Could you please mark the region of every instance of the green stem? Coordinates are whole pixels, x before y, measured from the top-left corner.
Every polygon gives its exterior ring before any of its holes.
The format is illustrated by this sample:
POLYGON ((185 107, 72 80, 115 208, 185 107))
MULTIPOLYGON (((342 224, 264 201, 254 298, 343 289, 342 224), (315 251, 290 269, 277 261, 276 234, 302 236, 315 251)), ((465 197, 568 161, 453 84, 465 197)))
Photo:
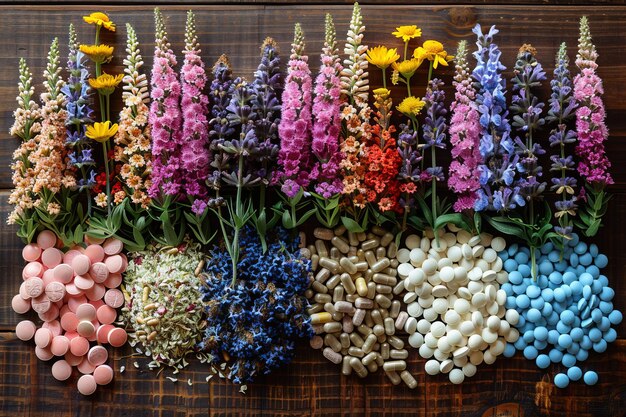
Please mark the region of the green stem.
POLYGON ((433 61, 430 61, 430 64, 429 69, 427 82, 426 87, 426 91, 428 88, 428 86, 432 78, 433 65, 433 61))
POLYGON ((531 274, 533 281, 537 281, 537 270, 536 255, 535 253, 536 249, 534 245, 530 245, 531 257, 531 274))
POLYGON ((406 41, 405 40, 404 51, 404 60, 408 59, 407 58, 408 44, 410 42, 406 41))
MULTIPOLYGON (((234 287, 237 277, 237 266, 239 259, 240 248, 239 247, 239 240, 240 228, 237 221, 233 221, 234 229, 234 233, 232 245, 232 253, 231 257, 233 277, 231 283, 231 287, 234 287)), ((240 154, 238 158, 238 166, 237 189, 235 212, 238 219, 243 218, 243 206, 241 201, 241 197, 243 185, 242 183, 244 163, 243 154, 240 154)))
POLYGON ((387 87, 386 80, 386 69, 384 68, 382 68, 382 72, 383 86, 386 90, 387 87))
POLYGON ((110 205, 111 197, 110 174, 108 156, 107 144, 108 140, 103 142, 102 142, 104 157, 105 166, 106 182, 107 205, 107 212, 110 217, 111 214, 111 207, 110 205))
MULTIPOLYGON (((439 240, 438 231, 435 227, 435 223, 437 218, 437 208, 436 185, 436 178, 432 175, 431 182, 431 191, 432 217, 433 225, 432 225, 436 243, 439 247, 439 240)), ((433 169, 433 173, 436 166, 436 150, 434 144, 431 147, 431 166, 433 169)), ((436 131, 434 134, 436 138, 436 131)))
POLYGON ((408 77, 406 80, 407 89, 408 95, 408 97, 411 97, 412 96, 411 92, 410 83, 410 78, 412 77, 408 77))
POLYGON ((409 202, 409 193, 405 191, 404 196, 405 194, 405 200, 403 218, 402 222, 401 233, 407 230, 407 222, 410 209, 409 202))

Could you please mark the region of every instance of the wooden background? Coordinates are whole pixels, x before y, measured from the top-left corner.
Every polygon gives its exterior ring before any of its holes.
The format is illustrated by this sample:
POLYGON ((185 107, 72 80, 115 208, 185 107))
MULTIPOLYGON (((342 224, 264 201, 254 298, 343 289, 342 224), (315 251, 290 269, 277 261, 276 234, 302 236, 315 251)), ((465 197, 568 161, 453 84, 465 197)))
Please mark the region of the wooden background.
MULTIPOLYGON (((238 75, 251 75, 258 62, 259 45, 266 36, 273 36, 281 44, 283 56, 287 57, 294 22, 302 22, 312 65, 316 69, 323 36, 323 16, 328 10, 334 14, 339 39, 344 39, 351 11, 350 1, 337 1, 330 6, 319 0, 234 0, 204 3, 187 0, 173 7, 167 0, 153 2, 113 0, 84 7, 79 0, 0 2, 0 225, 0 416, 224 416, 228 415, 337 416, 341 415, 494 416, 626 416, 626 340, 620 338, 602 355, 592 353, 582 368, 598 370, 601 381, 592 388, 576 382, 564 390, 556 389, 549 381, 561 368, 554 366, 543 372, 519 355, 512 359, 501 358, 492 366, 480 366, 476 376, 455 387, 444 376, 426 377, 416 351, 411 354, 410 367, 420 383, 416 390, 392 386, 381 372, 364 379, 340 376, 339 370, 302 342, 293 364, 249 386, 246 395, 239 394, 238 387, 215 378, 206 384, 207 369, 195 362, 173 382, 144 369, 135 369, 133 361, 145 365, 145 360, 129 357, 130 349, 115 352, 110 362, 117 372, 113 383, 86 398, 75 391, 75 375, 68 383, 55 382, 50 373, 50 364, 39 361, 34 354, 34 345, 16 340, 13 331, 20 317, 11 311, 10 302, 21 282, 21 243, 4 221, 9 210, 7 198, 11 183, 9 166, 12 152, 19 142, 8 135, 15 103, 18 57, 26 57, 39 84, 49 43, 55 35, 65 44, 68 23, 75 22, 81 42, 92 42, 93 28, 82 23, 81 16, 97 10, 107 11, 120 28, 116 34, 105 33, 104 41, 117 45, 114 71, 119 72, 125 39, 124 22, 131 22, 137 30, 146 62, 150 66, 153 43, 152 5, 161 3, 175 51, 182 50, 185 11, 192 7, 196 12, 199 37, 207 67, 222 53, 228 53, 238 75), (119 375, 122 364, 127 370, 119 375)), ((423 39, 441 39, 451 54, 461 38, 473 44, 471 29, 477 21, 484 26, 496 24, 501 31, 497 38, 507 67, 511 67, 518 47, 528 41, 538 48, 538 57, 547 71, 552 71, 554 54, 563 40, 570 46, 570 56, 574 56, 580 15, 588 15, 599 54, 599 72, 605 82, 605 99, 611 136, 607 146, 616 180, 613 200, 604 227, 595 240, 611 260, 605 272, 616 292, 616 308, 626 311, 626 287, 622 278, 626 265, 624 250, 626 205, 626 52, 626 6, 623 1, 465 0, 462 6, 451 0, 426 2, 418 1, 367 0, 362 2, 366 33, 365 42, 371 45, 382 43, 398 45, 389 33, 400 24, 418 24, 423 30, 423 39)), ((378 71, 372 71, 372 84, 380 85, 378 71)), ((618 328, 618 336, 624 338, 625 324, 618 328)), ((450 70, 443 78, 450 82, 450 70)))

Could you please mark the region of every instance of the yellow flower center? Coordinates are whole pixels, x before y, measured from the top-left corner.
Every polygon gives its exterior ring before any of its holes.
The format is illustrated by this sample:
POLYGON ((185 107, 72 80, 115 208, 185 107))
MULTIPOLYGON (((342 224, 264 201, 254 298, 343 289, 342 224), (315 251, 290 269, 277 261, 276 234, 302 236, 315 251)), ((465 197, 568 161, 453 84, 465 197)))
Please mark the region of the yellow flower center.
POLYGON ((114 48, 110 46, 103 44, 98 45, 80 45, 79 49, 93 61, 96 63, 105 63, 111 60, 114 48))

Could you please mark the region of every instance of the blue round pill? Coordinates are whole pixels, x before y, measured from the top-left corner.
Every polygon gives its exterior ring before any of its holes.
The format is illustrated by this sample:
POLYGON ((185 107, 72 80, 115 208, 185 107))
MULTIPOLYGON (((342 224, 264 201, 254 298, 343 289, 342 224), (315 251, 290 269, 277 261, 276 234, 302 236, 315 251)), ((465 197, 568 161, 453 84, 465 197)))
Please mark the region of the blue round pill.
POLYGON ((576 358, 574 355, 567 353, 565 353, 562 358, 561 362, 565 367, 569 368, 575 365, 576 363, 576 358))
POLYGON ((594 279, 599 277, 600 273, 600 271, 598 267, 594 265, 590 265, 586 268, 586 272, 590 274, 594 277, 594 279))
POLYGON ((594 308, 591 313, 591 317, 594 322, 599 323, 601 322, 603 315, 602 311, 598 308, 594 308))
POLYGON ((519 308, 524 309, 528 308, 530 305, 530 301, 529 297, 525 294, 521 294, 516 297, 516 303, 519 308))
POLYGON ((508 249, 508 254, 511 256, 515 255, 518 251, 519 246, 517 243, 513 243, 508 249))
POLYGON ((585 384, 590 385, 594 385, 597 383, 598 379, 598 374, 594 371, 586 371, 583 377, 585 384))
POLYGON ((547 256, 548 260, 554 264, 558 263, 560 259, 560 251, 556 250, 552 250, 547 256))
POLYGON ((565 293, 561 287, 554 289, 553 293, 555 301, 559 302, 563 302, 566 300, 566 296, 565 293))
POLYGON ((566 374, 562 373, 560 373, 554 376, 554 383, 557 387, 562 389, 567 387, 568 386, 570 381, 566 374))
POLYGON ((523 339, 521 336, 514 344, 515 348, 520 351, 525 349, 527 345, 527 344, 523 339))
POLYGON ((584 332, 582 328, 578 327, 574 328, 569 332, 574 342, 578 342, 582 341, 584 336, 584 332))
POLYGON ((506 345, 503 353, 504 357, 510 358, 514 356, 516 352, 516 349, 514 345, 510 343, 507 343, 506 345))
POLYGON ((572 253, 569 258, 571 266, 576 267, 579 265, 578 255, 576 253, 572 253))
POLYGON ((551 344, 554 345, 558 343, 558 338, 560 335, 560 334, 557 330, 553 329, 552 329, 548 331, 547 341, 551 344))
POLYGON ((579 261, 580 265, 587 266, 591 265, 591 264, 593 261, 591 254, 587 253, 584 254, 579 256, 579 261))
POLYGON ((611 328, 609 329, 603 333, 603 338, 607 343, 611 343, 615 341, 617 337, 617 333, 615 329, 611 328))
POLYGON ((535 330, 530 329, 528 330, 527 330, 523 333, 522 337, 526 343, 531 343, 535 340, 534 331, 535 330))
MULTIPOLYGON (((526 278, 530 278, 531 276, 531 270, 530 265, 529 265, 525 263, 520 263, 519 267, 518 265, 518 270, 522 275, 522 276, 526 278)), ((529 260, 525 261, 528 262, 528 261, 529 260)))
POLYGON ((569 325, 573 324, 575 318, 575 314, 572 311, 568 310, 563 310, 565 311, 561 312, 560 317, 561 320, 564 324, 569 325))
POLYGON ((555 313, 560 315, 561 312, 565 310, 564 306, 562 305, 565 303, 558 302, 554 302, 553 304, 552 302, 553 309, 555 313))
POLYGON ((597 278, 600 283, 601 281, 601 283, 603 287, 607 287, 609 286, 609 282, 607 277, 605 275, 601 275, 597 278))
POLYGON ((589 354, 588 351, 589 350, 586 350, 581 347, 579 351, 575 354, 577 362, 581 362, 581 363, 588 359, 589 354))
POLYGON ((597 267, 601 269, 605 268, 608 264, 608 258, 607 256, 603 254, 598 254, 600 255, 596 256, 594 262, 597 267))
POLYGON ((575 253, 579 254, 579 255, 583 254, 587 252, 587 244, 583 242, 579 242, 574 248, 575 253))
POLYGON ((584 286, 591 286, 591 285, 593 282, 593 276, 590 274, 586 272, 584 272, 579 275, 579 279, 580 283, 584 286))
POLYGON ((563 281, 563 276, 560 272, 556 271, 551 273, 550 273, 548 278, 550 283, 551 284, 558 285, 562 283, 563 281))
POLYGON ((597 305, 601 312, 608 316, 613 311, 614 307, 613 303, 611 302, 602 301, 597 305))
POLYGON ((616 325, 620 324, 623 320, 623 316, 621 312, 617 310, 612 310, 614 311, 610 312, 608 317, 610 321, 611 324, 616 325))
POLYGON ((505 303, 505 308, 508 309, 516 309, 517 307, 516 300, 515 296, 513 296, 509 295, 505 303))
POLYGON ((527 264, 529 260, 529 255, 521 251, 519 251, 514 257, 515 261, 520 265, 520 268, 523 264, 527 264))
POLYGON ((579 344, 574 342, 571 346, 567 348, 567 352, 575 356, 580 349, 580 348, 579 344))
POLYGON ((573 366, 567 370, 567 374, 568 378, 572 381, 577 381, 581 379, 583 374, 581 369, 577 366, 573 366))
POLYGON ((526 294, 532 299, 539 297, 541 293, 541 289, 536 285, 531 284, 531 285, 528 286, 526 290, 526 294))
POLYGON ((576 273, 572 271, 565 271, 567 272, 563 273, 562 280, 563 278, 563 283, 570 285, 570 284, 578 279, 578 277, 576 273))
POLYGON ((607 347, 608 346, 606 341, 603 339, 602 339, 598 342, 593 344, 593 350, 599 353, 602 353, 606 351, 607 347))
POLYGON ((516 326, 518 329, 526 324, 526 318, 522 315, 521 314, 518 321, 518 325, 516 326))
POLYGON ((579 240, 579 236, 575 233, 574 232, 571 236, 571 238, 568 243, 568 247, 569 246, 573 248, 574 247, 578 244, 579 240))
POLYGON ((600 324, 599 323, 597 327, 600 331, 604 332, 608 330, 611 326, 610 319, 609 321, 608 317, 602 317, 600 324))
POLYGON ((538 355, 538 351, 534 346, 530 345, 524 348, 523 353, 524 357, 529 360, 534 360, 538 355))
POLYGON ((545 354, 539 354, 535 360, 537 366, 541 369, 545 369, 549 367, 551 363, 549 356, 545 354))
POLYGON ((574 281, 568 285, 570 286, 570 287, 572 291, 572 295, 575 297, 580 296, 582 293, 583 288, 582 284, 578 281, 574 281))
POLYGON ((562 272, 566 271, 569 265, 567 261, 565 259, 555 263, 555 270, 561 272, 562 272))
MULTIPOLYGON (((554 310, 550 315, 550 316, 547 320, 547 324, 554 327, 559 321, 559 316, 554 310)), ((553 307, 550 304, 551 308, 553 307)))
POLYGON ((533 346, 539 351, 541 351, 546 348, 547 348, 548 344, 548 342, 546 341, 540 341, 536 340, 533 342, 533 346))
POLYGON ((575 268, 575 273, 578 275, 580 275, 586 272, 585 266, 579 265, 575 268))
POLYGON ((585 335, 580 343, 579 343, 581 348, 585 350, 588 350, 592 348, 593 343, 589 337, 588 335, 585 335))
POLYGON ((530 304, 532 308, 536 309, 541 311, 544 307, 546 303, 545 302, 543 298, 540 297, 532 299, 530 304))
POLYGON ((508 276, 510 284, 517 285, 522 284, 523 278, 522 274, 519 271, 515 270, 511 272, 510 272, 508 276))
POLYGON ((539 275, 537 278, 537 285, 541 288, 545 288, 549 286, 549 281, 547 276, 545 275, 539 275))
POLYGON ((561 321, 559 321, 556 326, 556 330, 561 334, 566 334, 570 332, 571 328, 571 327, 565 324, 561 321))
POLYGON ((591 286, 593 294, 600 294, 604 288, 602 284, 599 280, 594 280, 591 286))
POLYGON ((571 346, 573 342, 572 337, 568 334, 561 334, 558 339, 558 343, 561 347, 566 349, 570 347, 571 346))
POLYGON ((527 286, 524 284, 522 283, 518 285, 512 285, 513 293, 515 295, 525 294, 527 286))
POLYGON ((568 284, 567 286, 565 284, 561 286, 561 288, 564 292, 567 298, 572 296, 572 291, 568 284))
MULTIPOLYGON (((591 285, 584 285, 582 291, 582 295, 585 300, 589 300, 592 294, 592 290, 590 286, 591 285)), ((582 281, 581 284, 582 286, 582 281)))
POLYGON ((546 260, 539 265, 539 270, 541 274, 547 275, 551 274, 554 270, 553 264, 550 262, 546 260))
POLYGON ((545 301, 543 307, 541 310, 543 317, 547 318, 548 320, 551 316, 553 311, 553 308, 551 304, 549 303, 545 303, 545 301))
POLYGON ((615 291, 610 287, 603 287, 600 293, 600 299, 607 302, 612 300, 615 294, 615 291))
POLYGON ((593 257, 597 257, 599 253, 599 250, 598 246, 594 243, 593 243, 589 245, 589 252, 593 257))
POLYGON ((500 287, 507 295, 511 295, 510 294, 512 290, 512 285, 508 282, 504 282, 500 287))
POLYGON ((554 298, 553 290, 550 288, 544 288, 541 292, 541 298, 543 298, 545 302, 550 303, 554 298))
POLYGON ((597 328, 591 328, 588 335, 590 340, 595 343, 602 339, 602 332, 597 328))
POLYGON ((527 318, 529 322, 535 323, 540 320, 542 316, 540 311, 539 310, 535 308, 532 308, 528 310, 527 318))
POLYGON ((506 272, 510 273, 516 270, 518 266, 517 262, 513 259, 510 258, 505 260, 503 266, 506 272))
POLYGON ((548 355, 550 359, 553 363, 560 363, 563 357, 563 353, 557 349, 551 349, 548 355))

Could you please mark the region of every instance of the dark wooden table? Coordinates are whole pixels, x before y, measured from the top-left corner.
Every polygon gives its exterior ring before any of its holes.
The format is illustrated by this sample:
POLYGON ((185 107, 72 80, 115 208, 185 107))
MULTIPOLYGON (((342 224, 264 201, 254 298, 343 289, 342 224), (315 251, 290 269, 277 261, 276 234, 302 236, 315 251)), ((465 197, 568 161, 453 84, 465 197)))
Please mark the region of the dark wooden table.
MULTIPOLYGON (((413 392, 403 386, 393 387, 380 372, 365 379, 340 376, 339 370, 302 342, 293 364, 249 386, 246 395, 239 393, 239 388, 216 377, 206 383, 207 369, 196 361, 172 383, 167 371, 159 375, 146 370, 146 360, 130 357, 130 348, 115 351, 110 362, 117 372, 113 383, 87 398, 75 390, 75 377, 65 383, 55 381, 50 374, 50 365, 35 358, 33 344, 16 340, 13 327, 20 319, 9 306, 21 280, 21 242, 2 219, 0 233, 0 416, 211 416, 233 415, 334 416, 338 415, 499 416, 626 416, 626 324, 618 327, 619 338, 603 355, 592 354, 583 367, 599 371, 600 381, 594 388, 577 382, 560 391, 549 382, 561 368, 553 366, 544 372, 518 354, 514 359, 499 358, 493 366, 480 366, 477 375, 458 387, 450 384, 444 376, 430 377, 423 373, 423 362, 414 351, 409 364, 420 384, 413 392), (140 370, 132 365, 139 361, 140 370)), ((153 43, 152 5, 162 3, 174 49, 182 51, 185 10, 194 8, 204 59, 208 67, 221 53, 229 53, 237 74, 250 76, 257 64, 259 43, 268 35, 278 40, 286 58, 295 22, 302 22, 312 65, 316 69, 323 36, 323 17, 328 10, 334 14, 339 40, 344 39, 352 7, 347 0, 328 5, 316 0, 221 1, 209 6, 188 0, 173 7, 166 1, 151 2, 114 0, 91 7, 81 6, 79 0, 62 1, 16 1, 0 7, 0 218, 5 219, 8 212, 7 197, 11 187, 10 158, 19 141, 8 136, 15 104, 18 57, 26 57, 38 84, 41 80, 48 46, 54 35, 65 43, 68 23, 75 22, 82 42, 91 42, 92 28, 82 24, 81 16, 97 10, 107 11, 120 28, 118 34, 104 34, 106 42, 116 45, 115 72, 120 72, 125 40, 124 22, 131 22, 137 30, 146 62, 150 66, 153 43)), ((547 71, 552 71, 555 52, 562 41, 568 42, 572 58, 576 52, 579 16, 588 15, 599 55, 599 73, 605 81, 605 100, 611 137, 607 145, 617 183, 610 190, 615 194, 604 227, 595 240, 611 260, 605 272, 616 292, 615 306, 625 312, 626 287, 622 275, 626 269, 624 249, 626 205, 626 11, 624 1, 465 0, 461 7, 451 0, 424 2, 365 0, 363 10, 367 30, 365 40, 370 45, 395 43, 389 32, 401 24, 418 24, 423 30, 423 39, 439 39, 452 54, 459 40, 475 41, 470 29, 479 21, 484 27, 495 23, 501 31, 497 38, 507 67, 511 67, 519 45, 530 42, 538 49, 538 57, 547 71)), ((378 71, 372 71, 372 85, 380 84, 378 71)), ((450 70, 443 78, 450 82, 450 70)))

